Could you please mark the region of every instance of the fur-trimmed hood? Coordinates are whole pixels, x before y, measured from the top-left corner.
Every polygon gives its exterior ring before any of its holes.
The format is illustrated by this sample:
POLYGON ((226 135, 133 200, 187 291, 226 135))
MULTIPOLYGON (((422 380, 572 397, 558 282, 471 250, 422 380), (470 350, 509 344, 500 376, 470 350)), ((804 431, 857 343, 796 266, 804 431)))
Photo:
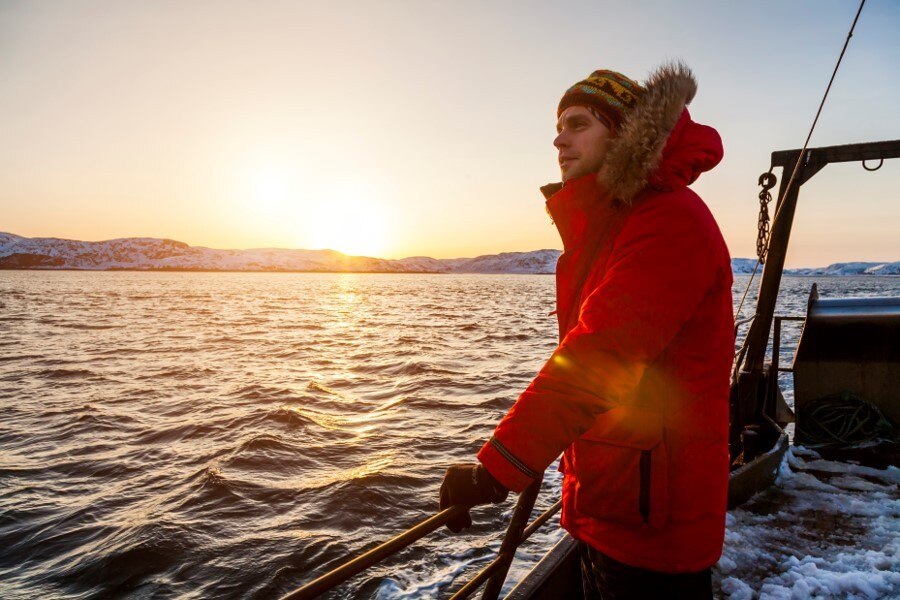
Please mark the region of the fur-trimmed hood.
MULTIPOLYGON (((597 183, 619 202, 630 204, 641 191, 648 187, 661 191, 668 191, 686 186, 695 181, 700 174, 713 168, 721 161, 723 154, 721 139, 715 129, 692 121, 686 107, 692 100, 697 90, 697 83, 690 69, 682 62, 672 62, 655 69, 643 85, 645 92, 637 104, 627 115, 616 137, 611 140, 603 163, 597 175, 597 183)), ((560 189, 561 184, 552 184, 541 188, 547 198, 560 189)))

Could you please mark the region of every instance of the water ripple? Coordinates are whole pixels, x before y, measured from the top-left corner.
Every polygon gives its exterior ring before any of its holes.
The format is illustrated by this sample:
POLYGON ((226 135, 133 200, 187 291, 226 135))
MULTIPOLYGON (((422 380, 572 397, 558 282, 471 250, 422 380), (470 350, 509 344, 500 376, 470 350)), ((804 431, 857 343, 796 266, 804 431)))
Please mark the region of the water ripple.
MULTIPOLYGON (((555 347, 554 280, 545 276, 495 276, 72 272, 0 271, 0 597, 102 597, 275 598, 337 563, 350 552, 386 538, 435 512, 438 483, 449 463, 468 462, 555 347)), ((509 511, 509 506, 478 509, 471 534, 460 538, 440 531, 331 594, 331 598, 403 598, 442 595, 489 560, 509 511)), ((900 294, 899 278, 818 278, 821 294, 900 294)), ((785 278, 778 314, 803 314, 811 279, 785 278)), ((538 533, 533 558, 559 538, 552 530, 538 533)), ((796 339, 800 326, 786 322, 786 337, 796 339)), ((550 469, 548 488, 559 487, 559 474, 550 469)), ((550 491, 539 498, 539 508, 554 501, 550 491)), ((794 349, 785 342, 783 362, 794 349)))

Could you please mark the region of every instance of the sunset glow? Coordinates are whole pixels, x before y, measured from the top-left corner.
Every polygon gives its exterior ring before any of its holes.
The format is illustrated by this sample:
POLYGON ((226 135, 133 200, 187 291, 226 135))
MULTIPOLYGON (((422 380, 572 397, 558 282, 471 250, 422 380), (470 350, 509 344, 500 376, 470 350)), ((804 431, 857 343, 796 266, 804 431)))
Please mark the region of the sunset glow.
POLYGON ((240 190, 235 199, 236 210, 246 226, 253 226, 263 231, 269 231, 280 241, 267 244, 307 249, 328 249, 351 255, 382 257, 389 251, 387 207, 380 193, 364 180, 337 180, 316 183, 275 160, 249 165, 244 171, 238 183, 240 190))
MULTIPOLYGON (((612 68, 639 80, 666 58, 683 58, 696 71, 700 89, 690 109, 694 120, 717 128, 724 141, 726 159, 692 186, 712 209, 734 257, 756 256, 758 175, 768 169, 771 151, 801 147, 855 9, 849 4, 831 2, 806 29, 787 25, 808 19, 806 5, 768 1, 778 20, 755 4, 687 2, 692 8, 656 1, 619 3, 616 22, 645 24, 638 44, 630 27, 613 27, 598 37, 595 25, 613 10, 595 3, 576 3, 563 11, 550 4, 516 12, 516 20, 499 8, 404 2, 208 4, 86 1, 73 3, 12 2, 0 11, 0 120, 5 142, 0 150, 1 231, 27 237, 51 237, 95 241, 127 237, 171 238, 193 246, 226 249, 322 249, 394 259, 415 256, 452 258, 560 247, 559 237, 543 209, 539 187, 560 177, 555 147, 555 109, 564 90, 596 68, 612 68), (788 75, 770 66, 799 47, 806 48, 788 75)), ((854 165, 832 165, 802 192, 787 267, 823 266, 832 262, 896 260, 900 165, 889 161, 875 174, 854 165)), ((883 0, 867 6, 810 144, 814 147, 898 138, 895 112, 898 3, 883 0)))
POLYGON ((385 254, 388 232, 388 225, 384 207, 361 183, 343 183, 322 194, 321 199, 315 203, 311 211, 310 236, 310 249, 332 249, 346 254, 379 257, 385 254))

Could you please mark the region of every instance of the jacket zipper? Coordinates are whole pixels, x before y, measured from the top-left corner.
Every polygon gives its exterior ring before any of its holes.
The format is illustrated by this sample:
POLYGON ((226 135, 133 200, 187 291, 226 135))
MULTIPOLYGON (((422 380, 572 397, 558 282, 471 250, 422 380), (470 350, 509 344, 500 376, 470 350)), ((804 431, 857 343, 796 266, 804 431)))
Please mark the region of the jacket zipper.
POLYGON ((639 469, 640 473, 639 506, 639 511, 645 524, 649 521, 650 505, 651 462, 651 450, 643 450, 641 452, 639 469))

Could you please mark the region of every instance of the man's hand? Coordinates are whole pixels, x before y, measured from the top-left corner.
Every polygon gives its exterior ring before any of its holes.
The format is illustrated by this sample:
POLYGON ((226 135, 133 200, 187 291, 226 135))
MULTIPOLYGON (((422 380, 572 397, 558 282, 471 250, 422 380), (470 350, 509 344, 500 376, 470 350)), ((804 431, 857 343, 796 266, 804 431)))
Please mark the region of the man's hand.
MULTIPOLYGON (((480 464, 466 464, 464 465, 454 465, 447 469, 443 482, 440 489, 439 506, 440 510, 459 504, 470 508, 477 505, 502 502, 508 497, 508 490, 501 484, 480 464)), ((471 526, 473 522, 467 509, 446 525, 452 532, 457 533, 471 526)))

